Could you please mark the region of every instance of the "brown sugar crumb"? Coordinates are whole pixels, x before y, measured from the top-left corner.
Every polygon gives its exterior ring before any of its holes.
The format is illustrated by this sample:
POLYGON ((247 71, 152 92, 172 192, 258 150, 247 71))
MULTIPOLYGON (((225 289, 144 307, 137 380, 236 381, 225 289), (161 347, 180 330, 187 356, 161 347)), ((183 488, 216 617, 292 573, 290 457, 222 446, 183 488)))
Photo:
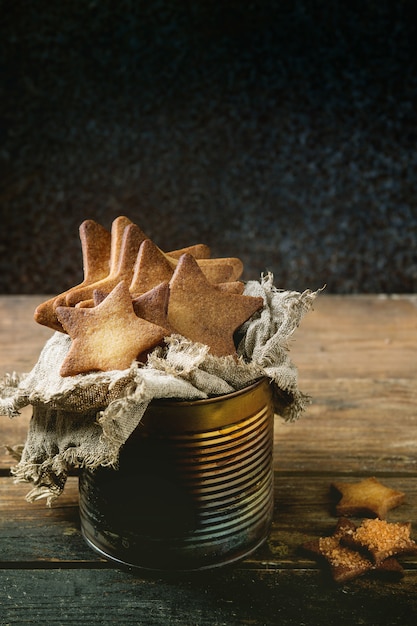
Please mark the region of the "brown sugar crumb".
POLYGON ((343 543, 350 548, 363 551, 375 564, 379 564, 385 559, 391 556, 400 554, 411 553, 417 553, 417 545, 410 537, 411 523, 389 523, 384 520, 377 519, 366 519, 362 523, 356 530, 346 534, 343 539, 343 543))

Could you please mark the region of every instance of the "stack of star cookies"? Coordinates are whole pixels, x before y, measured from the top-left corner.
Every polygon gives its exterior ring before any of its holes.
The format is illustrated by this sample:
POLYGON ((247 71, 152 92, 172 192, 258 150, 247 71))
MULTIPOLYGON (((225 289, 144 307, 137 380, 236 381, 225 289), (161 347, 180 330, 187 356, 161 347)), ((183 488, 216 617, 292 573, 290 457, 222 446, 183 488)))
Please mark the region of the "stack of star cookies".
POLYGON ((71 346, 60 372, 63 377, 93 371, 104 371, 128 368, 134 360, 145 361, 148 353, 170 335, 176 333, 196 342, 207 345, 210 353, 217 356, 236 355, 234 333, 242 324, 263 307, 263 298, 243 295, 244 284, 240 279, 244 266, 239 258, 211 258, 209 248, 203 243, 164 253, 139 227, 126 217, 120 216, 113 221, 111 232, 92 220, 85 220, 80 227, 80 236, 85 277, 81 283, 39 305, 34 316, 38 323, 69 335, 72 339, 71 346))

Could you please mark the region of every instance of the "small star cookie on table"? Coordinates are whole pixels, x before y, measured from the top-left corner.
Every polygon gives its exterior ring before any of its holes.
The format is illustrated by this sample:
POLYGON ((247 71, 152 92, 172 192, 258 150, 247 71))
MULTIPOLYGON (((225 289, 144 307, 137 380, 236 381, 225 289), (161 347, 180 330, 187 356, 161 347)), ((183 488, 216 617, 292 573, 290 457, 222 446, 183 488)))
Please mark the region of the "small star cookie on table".
POLYGON ((359 551, 371 559, 376 566, 380 565, 383 561, 389 557, 404 554, 417 554, 417 543, 410 537, 411 523, 407 522, 400 522, 392 523, 376 518, 374 519, 365 519, 359 527, 346 533, 342 540, 345 546, 359 551))
POLYGON ((357 532, 358 528, 350 519, 341 517, 332 535, 322 537, 305 543, 301 546, 303 551, 324 561, 328 567, 332 578, 337 584, 342 584, 370 572, 382 577, 397 580, 403 577, 404 571, 401 565, 391 554, 377 563, 370 556, 357 549, 356 543, 352 548, 348 544, 350 538, 357 532))
POLYGON ((339 494, 340 499, 336 506, 336 512, 337 516, 358 517, 362 516, 367 517, 384 519, 389 510, 398 506, 404 502, 406 495, 402 492, 388 487, 379 482, 374 476, 355 483, 339 482, 331 482, 331 489, 339 494))

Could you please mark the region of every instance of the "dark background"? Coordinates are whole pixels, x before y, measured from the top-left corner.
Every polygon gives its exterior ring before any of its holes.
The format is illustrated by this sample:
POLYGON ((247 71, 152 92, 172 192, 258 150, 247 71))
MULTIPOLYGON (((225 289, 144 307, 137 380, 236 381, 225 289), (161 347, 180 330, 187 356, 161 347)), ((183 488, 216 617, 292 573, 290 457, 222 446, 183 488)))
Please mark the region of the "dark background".
POLYGON ((57 293, 81 281, 82 269, 78 227, 85 218, 92 218, 109 228, 116 215, 127 214, 165 251, 200 241, 210 245, 214 256, 240 256, 246 266, 244 278, 258 278, 262 271, 273 271, 277 287, 299 290, 327 285, 327 293, 417 292, 417 4, 414 0, 243 1, 27 0, 0 0, 1 91, 0 96, 1 235, 0 246, 0 293, 57 293))

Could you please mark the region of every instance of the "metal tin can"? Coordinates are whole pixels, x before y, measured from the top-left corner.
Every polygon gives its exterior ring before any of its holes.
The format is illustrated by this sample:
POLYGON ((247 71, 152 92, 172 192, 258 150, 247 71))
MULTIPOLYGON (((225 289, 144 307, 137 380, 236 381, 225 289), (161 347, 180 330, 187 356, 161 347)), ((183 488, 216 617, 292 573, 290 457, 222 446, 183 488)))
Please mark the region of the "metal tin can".
POLYGON ((245 389, 222 396, 198 401, 157 400, 151 403, 139 425, 121 450, 119 469, 103 468, 82 471, 80 477, 80 512, 82 533, 88 544, 103 556, 124 565, 155 570, 196 570, 224 565, 246 557, 264 542, 268 534, 273 514, 273 425, 274 417, 269 380, 261 379, 245 389))

